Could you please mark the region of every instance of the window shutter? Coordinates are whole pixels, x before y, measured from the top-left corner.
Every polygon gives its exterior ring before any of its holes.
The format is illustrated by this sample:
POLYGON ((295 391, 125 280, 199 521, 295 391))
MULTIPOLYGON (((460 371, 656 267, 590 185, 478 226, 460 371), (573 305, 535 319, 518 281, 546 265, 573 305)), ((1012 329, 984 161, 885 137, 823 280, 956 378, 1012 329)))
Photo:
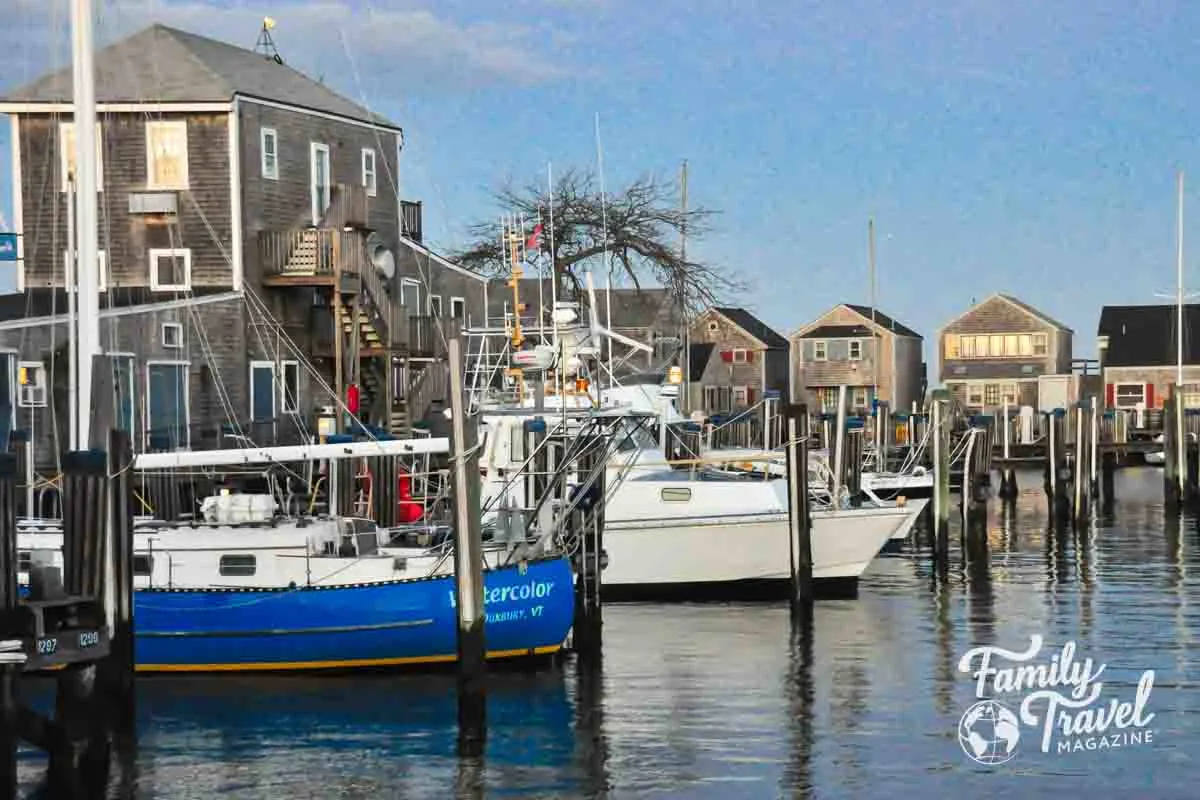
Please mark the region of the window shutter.
POLYGON ((721 350, 721 359, 725 362, 732 363, 733 358, 733 354, 731 350, 721 350))
POLYGON ((1144 401, 1146 409, 1155 408, 1154 387, 1154 383, 1147 383, 1145 387, 1144 401))
POLYGON ((747 406, 753 406, 755 401, 754 394, 754 387, 746 387, 746 402, 747 406))
POLYGON ((1105 403, 1106 407, 1111 408, 1115 407, 1115 385, 1110 383, 1106 384, 1105 395, 1105 403))
POLYGON ((755 354, 753 350, 746 349, 746 363, 753 363, 755 354))

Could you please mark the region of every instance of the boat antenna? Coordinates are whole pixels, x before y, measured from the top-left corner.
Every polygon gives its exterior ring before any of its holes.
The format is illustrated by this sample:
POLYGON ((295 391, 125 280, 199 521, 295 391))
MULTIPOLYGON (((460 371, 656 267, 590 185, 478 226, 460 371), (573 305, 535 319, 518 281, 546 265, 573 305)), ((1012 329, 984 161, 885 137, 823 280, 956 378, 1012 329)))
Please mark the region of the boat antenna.
POLYGON ((282 65, 283 61, 276 46, 271 32, 274 28, 276 24, 274 19, 270 17, 263 17, 262 24, 255 46, 254 51, 258 53, 268 60, 274 61, 276 63, 282 65))
MULTIPOLYGON (((595 135, 600 188, 600 198, 602 214, 602 238, 604 263, 611 279, 611 269, 608 249, 609 241, 607 221, 607 208, 602 144, 600 130, 600 116, 598 110, 595 114, 595 135)), ((609 389, 613 388, 612 347, 612 342, 610 337, 608 341, 608 355, 609 389)), ((598 313, 594 305, 591 310, 593 315, 598 313)), ((607 293, 611 293, 611 282, 608 283, 609 289, 607 293)), ((598 348, 601 343, 596 343, 598 348)))

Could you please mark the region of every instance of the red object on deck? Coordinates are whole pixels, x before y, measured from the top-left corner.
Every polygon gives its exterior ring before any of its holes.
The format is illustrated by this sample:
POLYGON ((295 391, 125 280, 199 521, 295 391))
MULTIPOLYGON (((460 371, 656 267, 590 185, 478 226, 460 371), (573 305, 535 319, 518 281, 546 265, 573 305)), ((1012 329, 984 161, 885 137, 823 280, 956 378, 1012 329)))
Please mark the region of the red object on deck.
POLYGON ((1146 409, 1150 409, 1155 408, 1154 385, 1153 383, 1147 383, 1145 386, 1145 395, 1144 400, 1146 409))
POLYGON ((1115 384, 1110 383, 1106 384, 1105 395, 1105 406, 1108 408, 1115 408, 1115 384))
POLYGON ((350 414, 357 415, 359 411, 359 401, 360 399, 358 386, 354 384, 350 384, 347 388, 346 401, 346 405, 350 414))
POLYGON ((402 524, 412 523, 420 520, 424 513, 423 504, 412 497, 412 478, 407 472, 399 472, 397 489, 399 498, 397 509, 398 521, 402 524))

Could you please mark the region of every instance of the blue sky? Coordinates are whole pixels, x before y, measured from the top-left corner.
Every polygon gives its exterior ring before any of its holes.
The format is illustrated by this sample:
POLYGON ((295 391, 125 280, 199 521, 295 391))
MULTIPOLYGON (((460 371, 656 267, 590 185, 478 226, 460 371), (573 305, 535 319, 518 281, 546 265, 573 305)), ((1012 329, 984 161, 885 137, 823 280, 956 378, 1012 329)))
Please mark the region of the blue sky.
MULTIPOLYGON (((924 0, 737 3, 702 0, 512 0, 502 4, 463 0, 319 0, 311 3, 222 0, 98 0, 102 41, 157 19, 251 47, 262 13, 277 18, 276 40, 285 59, 395 119, 407 129, 401 194, 425 202, 426 236, 445 250, 462 243, 466 224, 498 213, 486 190, 503 179, 538 180, 551 160, 557 169, 595 166, 594 114, 600 112, 606 181, 612 188, 642 171, 674 176, 682 158, 690 160, 690 201, 720 210, 715 234, 688 249, 741 275, 752 289, 736 299, 785 334, 838 302, 868 302, 867 217, 877 220, 878 307, 927 335, 926 358, 932 361, 934 331, 970 304, 998 290, 1013 293, 1076 329, 1076 356, 1094 356, 1096 324, 1101 304, 1156 302, 1155 293, 1173 291, 1175 267, 1175 170, 1192 171, 1187 196, 1189 253, 1200 254, 1200 122, 1189 90, 1200 56, 1187 33, 1200 23, 1200 7, 1180 2, 984 0, 954 4, 924 0)), ((0 32, 6 57, 0 87, 10 87, 67 58, 66 0, 15 0, 17 23, 0 32)), ((1 209, 9 216, 7 157, 0 160, 1 209)), ((1187 258, 1189 282, 1200 280, 1194 255, 1187 258)), ((10 151, 1 131, 0 155, 10 151)))

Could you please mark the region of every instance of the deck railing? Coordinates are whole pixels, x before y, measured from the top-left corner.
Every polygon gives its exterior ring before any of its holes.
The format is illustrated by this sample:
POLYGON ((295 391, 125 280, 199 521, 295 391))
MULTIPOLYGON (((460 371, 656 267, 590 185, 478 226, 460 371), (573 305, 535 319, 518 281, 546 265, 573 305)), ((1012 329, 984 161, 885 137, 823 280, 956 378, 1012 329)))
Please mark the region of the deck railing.
POLYGON ((306 228, 286 231, 263 231, 259 233, 259 256, 264 276, 296 276, 333 275, 337 254, 335 243, 335 231, 331 229, 306 228))

